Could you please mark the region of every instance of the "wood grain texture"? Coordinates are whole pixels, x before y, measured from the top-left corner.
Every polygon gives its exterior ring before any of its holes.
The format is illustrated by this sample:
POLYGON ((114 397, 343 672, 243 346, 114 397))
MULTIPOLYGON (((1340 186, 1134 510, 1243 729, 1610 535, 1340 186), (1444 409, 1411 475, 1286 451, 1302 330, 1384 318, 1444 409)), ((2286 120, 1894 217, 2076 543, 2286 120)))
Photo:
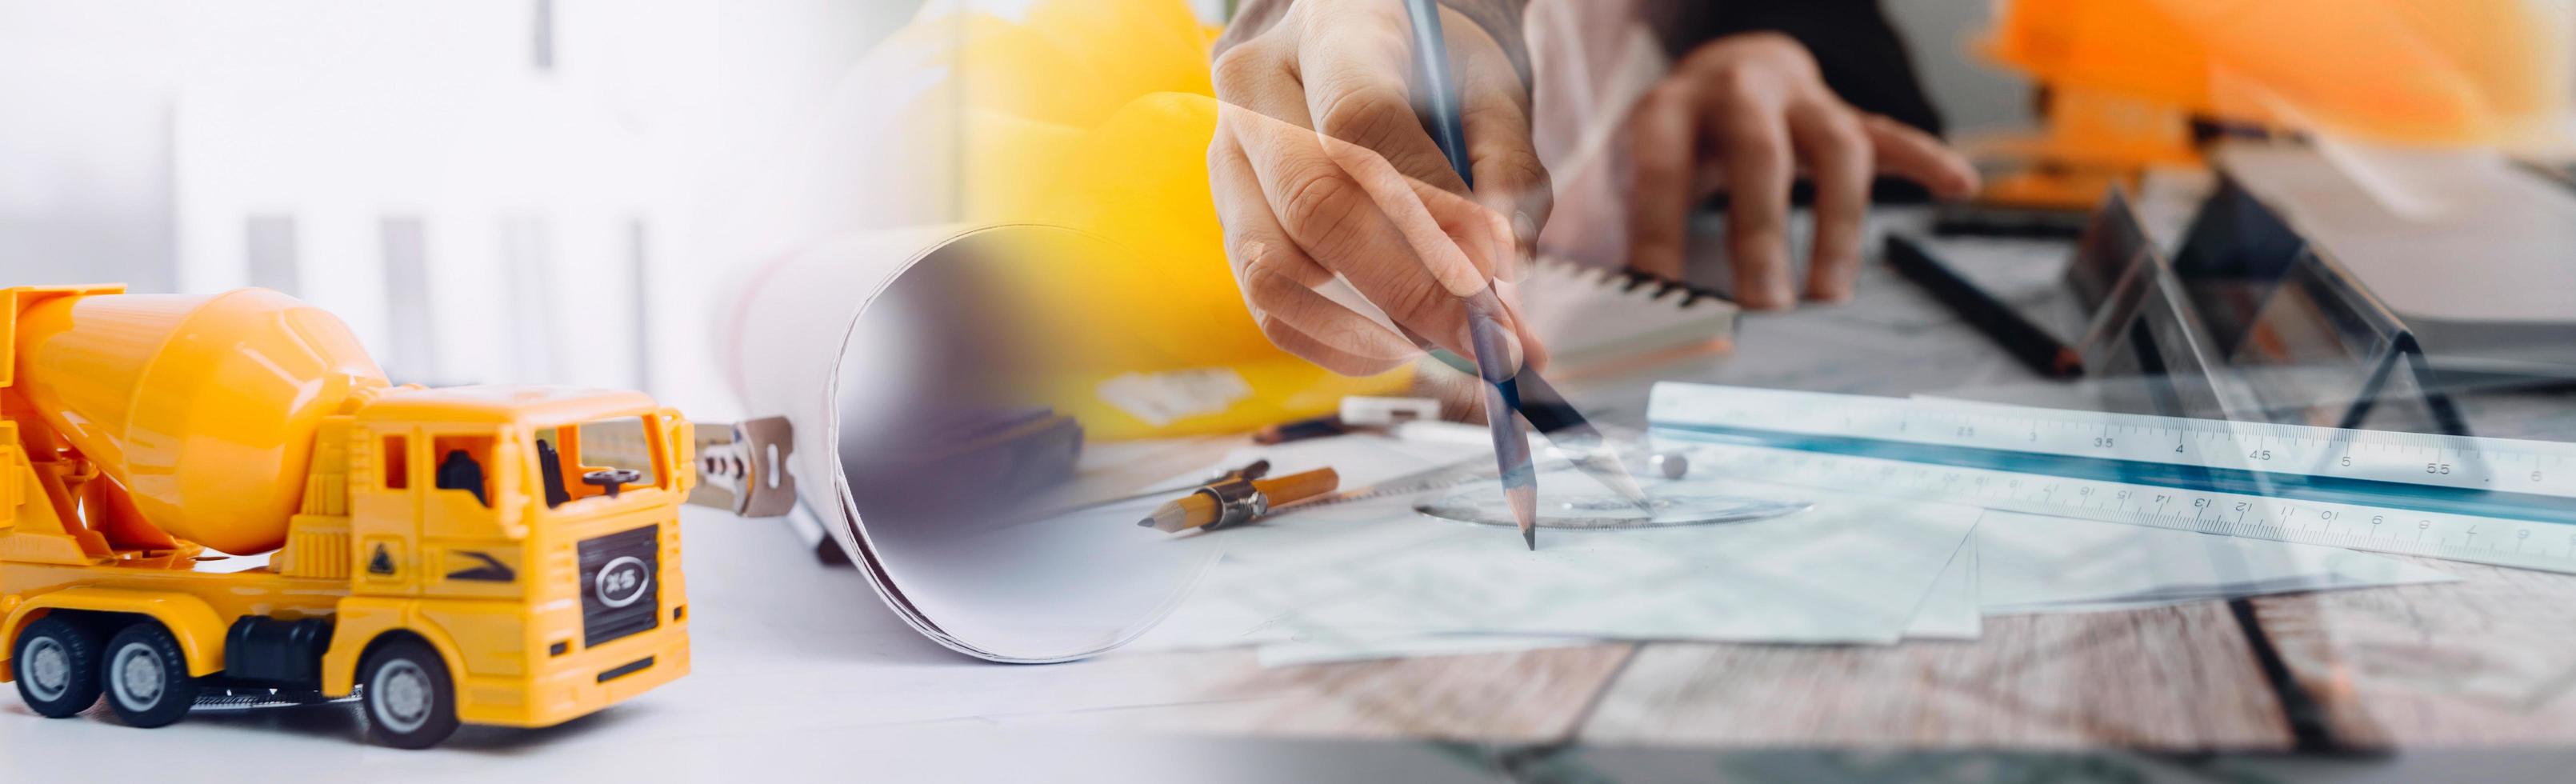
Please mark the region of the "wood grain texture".
POLYGON ((1992 618, 1977 642, 1916 642, 1885 648, 1710 644, 1654 644, 1644 647, 1608 691, 1578 736, 1586 744, 1648 744, 1705 747, 1860 747, 2059 749, 2110 747, 2156 751, 2288 749, 2291 737, 2270 685, 2265 681, 2225 603, 2212 602, 2141 611, 1992 618))
POLYGON ((2430 559, 2415 561, 2463 577, 2463 582, 2254 599, 2257 616, 2294 675, 2320 703, 2334 738, 2345 745, 2363 748, 2429 748, 2576 743, 2576 576, 2430 559))
POLYGON ((1154 655, 1202 685, 1207 700, 1131 708, 984 719, 993 724, 1135 731, 1302 737, 1402 739, 1509 744, 1551 744, 1569 740, 1595 697, 1604 691, 1636 646, 1623 643, 1519 652, 1262 668, 1249 650, 1154 655))

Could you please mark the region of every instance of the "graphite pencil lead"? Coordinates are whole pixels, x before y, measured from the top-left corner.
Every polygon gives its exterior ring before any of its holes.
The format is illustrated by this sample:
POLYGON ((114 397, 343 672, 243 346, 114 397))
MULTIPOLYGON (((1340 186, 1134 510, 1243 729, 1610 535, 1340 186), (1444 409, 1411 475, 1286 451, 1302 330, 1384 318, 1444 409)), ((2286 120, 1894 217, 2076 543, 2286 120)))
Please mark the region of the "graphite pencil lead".
POLYGON ((1505 495, 1513 515, 1529 549, 1535 550, 1535 519, 1536 513, 1535 488, 1534 484, 1506 487, 1505 495))

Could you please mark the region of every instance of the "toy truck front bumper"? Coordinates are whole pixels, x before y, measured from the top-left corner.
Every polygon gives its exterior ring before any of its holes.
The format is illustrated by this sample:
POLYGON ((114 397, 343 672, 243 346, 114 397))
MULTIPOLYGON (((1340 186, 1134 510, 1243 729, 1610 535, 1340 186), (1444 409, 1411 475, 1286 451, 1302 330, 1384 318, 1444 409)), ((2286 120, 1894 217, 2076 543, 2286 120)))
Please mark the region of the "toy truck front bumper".
POLYGON ((687 635, 674 628, 642 645, 623 644, 647 640, 633 639, 543 664, 527 678, 470 679, 458 696, 458 717, 464 723, 531 728, 552 726, 593 713, 685 675, 690 669, 690 650, 687 635))

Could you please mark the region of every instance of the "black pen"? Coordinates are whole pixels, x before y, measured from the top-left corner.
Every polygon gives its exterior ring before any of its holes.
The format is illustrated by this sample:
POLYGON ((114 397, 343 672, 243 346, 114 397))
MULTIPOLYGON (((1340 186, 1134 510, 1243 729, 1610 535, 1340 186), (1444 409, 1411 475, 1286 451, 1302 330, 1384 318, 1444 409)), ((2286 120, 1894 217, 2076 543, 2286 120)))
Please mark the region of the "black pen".
POLYGON ((2083 373, 2080 353, 2026 318, 2008 304, 1997 299, 1958 274, 1911 239, 1891 233, 1885 237, 1885 258, 1892 268, 1921 287, 1996 342, 2029 368, 2049 378, 2071 378, 2083 373))

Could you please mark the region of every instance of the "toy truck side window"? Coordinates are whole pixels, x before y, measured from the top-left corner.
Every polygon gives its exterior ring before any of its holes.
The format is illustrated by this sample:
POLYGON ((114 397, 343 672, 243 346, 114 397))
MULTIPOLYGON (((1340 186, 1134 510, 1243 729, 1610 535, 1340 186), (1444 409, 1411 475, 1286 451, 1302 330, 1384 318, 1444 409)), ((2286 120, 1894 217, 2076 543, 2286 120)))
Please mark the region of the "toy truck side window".
POLYGON ((612 496, 625 489, 668 488, 667 456, 660 431, 649 417, 616 417, 536 430, 536 449, 548 507, 603 495, 612 496))
POLYGON ((440 490, 468 493, 483 507, 491 507, 494 490, 495 464, 492 459, 494 437, 489 435, 437 435, 432 438, 432 451, 434 486, 440 490))
POLYGON ((405 424, 375 423, 353 452, 363 453, 372 464, 350 476, 350 530, 357 540, 354 552, 357 559, 353 575, 367 591, 401 591, 411 582, 417 561, 420 491, 426 480, 415 475, 429 458, 418 453, 422 439, 405 424))
POLYGON ((409 474, 408 436, 397 434, 384 436, 382 440, 383 470, 380 484, 384 489, 407 489, 409 474))

